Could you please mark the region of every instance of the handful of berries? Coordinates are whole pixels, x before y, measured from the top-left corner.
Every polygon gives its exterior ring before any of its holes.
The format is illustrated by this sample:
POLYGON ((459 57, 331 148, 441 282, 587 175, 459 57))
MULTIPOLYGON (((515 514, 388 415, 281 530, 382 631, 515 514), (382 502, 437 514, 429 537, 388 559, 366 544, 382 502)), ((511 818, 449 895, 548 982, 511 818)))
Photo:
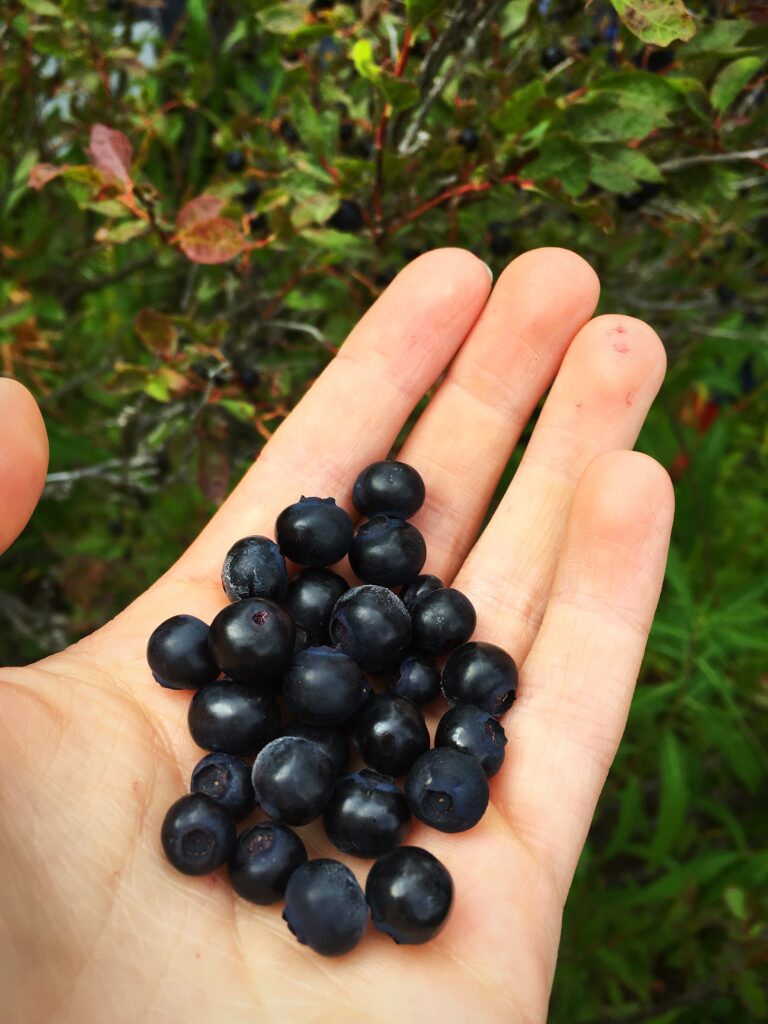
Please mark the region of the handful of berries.
POLYGON ((148 640, 147 658, 154 677, 164 688, 196 690, 189 707, 188 725, 194 742, 209 752, 193 769, 190 790, 167 811, 160 834, 167 858, 181 872, 199 876, 227 864, 231 885, 241 897, 262 905, 285 899, 284 919, 299 941, 324 955, 341 955, 361 940, 370 914, 376 927, 400 943, 423 943, 441 931, 454 898, 451 875, 433 855, 418 847, 402 845, 413 817, 442 832, 466 831, 481 819, 489 800, 488 779, 502 767, 506 737, 498 718, 511 706, 517 690, 517 669, 511 656, 493 644, 470 640, 476 625, 475 609, 465 595, 422 573, 427 551, 421 532, 409 521, 425 501, 425 485, 415 468, 392 460, 373 463, 358 476, 353 489, 354 508, 366 519, 355 529, 352 519, 332 498, 303 497, 278 515, 275 541, 260 535, 243 538, 230 549, 223 563, 222 584, 230 602, 209 625, 191 615, 176 615, 159 625, 148 640), (347 865, 335 859, 310 859, 295 829, 322 817, 328 839, 343 853, 375 860, 363 891, 347 865), (421 708, 441 692, 452 706, 439 720, 433 748, 421 708), (345 557, 362 585, 352 587, 330 567, 345 557), (259 807, 268 818, 237 832, 236 825, 259 807), (367 767, 349 772, 350 739, 367 767), (285 559, 305 567, 291 580, 285 559), (284 726, 282 707, 291 717, 284 726), (447 656, 441 671, 436 660, 447 656))

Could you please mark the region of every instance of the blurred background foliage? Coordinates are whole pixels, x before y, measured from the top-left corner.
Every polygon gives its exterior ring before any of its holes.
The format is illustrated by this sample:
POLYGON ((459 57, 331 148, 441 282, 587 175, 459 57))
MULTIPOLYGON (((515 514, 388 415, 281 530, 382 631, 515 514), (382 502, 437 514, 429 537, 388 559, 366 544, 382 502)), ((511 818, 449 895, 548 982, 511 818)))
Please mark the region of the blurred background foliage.
POLYGON ((691 2, 687 13, 678 0, 615 1, 634 33, 601 0, 480 0, 337 3, 177 0, 9 0, 0 32, 0 371, 27 382, 42 404, 51 440, 51 470, 45 494, 29 528, 0 565, 0 661, 17 664, 52 651, 100 625, 164 570, 189 541, 370 303, 407 261, 430 247, 453 243, 475 251, 498 272, 517 253, 540 244, 572 247, 593 263, 603 282, 602 311, 625 311, 649 319, 668 345, 670 374, 638 445, 666 464, 676 483, 678 510, 667 582, 625 740, 601 802, 567 909, 551 1018, 554 1022, 749 1022, 767 1017, 766 689, 768 524, 768 263, 768 15, 761 0, 691 2), (177 211, 204 193, 202 233, 185 245, 177 211), (97 123, 123 133, 90 140, 97 123))

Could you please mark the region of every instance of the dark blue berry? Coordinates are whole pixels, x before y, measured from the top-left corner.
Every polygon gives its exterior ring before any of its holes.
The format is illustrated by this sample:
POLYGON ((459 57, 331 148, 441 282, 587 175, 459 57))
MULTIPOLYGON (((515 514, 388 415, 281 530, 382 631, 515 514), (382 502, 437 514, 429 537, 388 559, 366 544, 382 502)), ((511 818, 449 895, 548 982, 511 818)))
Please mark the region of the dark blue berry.
POLYGON ((294 126, 292 124, 289 119, 283 118, 280 123, 278 130, 282 138, 290 145, 297 145, 300 141, 300 137, 294 126))
POLYGON ((236 601, 248 598, 266 598, 273 601, 280 601, 285 595, 288 588, 288 575, 283 555, 275 542, 263 536, 251 536, 239 540, 227 553, 222 570, 222 584, 229 601, 236 601))
POLYGON ((366 885, 366 896, 375 928, 392 937, 397 944, 421 944, 435 937, 445 924, 453 902, 453 883, 450 873, 431 853, 418 847, 404 846, 380 857, 370 870, 366 885))
POLYGON ((541 52, 540 63, 545 70, 550 70, 561 64, 566 58, 566 54, 562 47, 555 45, 549 45, 541 52))
POLYGON ((413 815, 421 821, 441 831, 452 833, 468 830, 478 823, 485 811, 489 800, 488 782, 481 766, 475 757, 449 747, 431 749, 419 757, 408 774, 405 785, 405 794, 413 815))
POLYGON ((354 506, 360 514, 369 517, 379 514, 386 514, 405 519, 411 518, 421 507, 425 499, 425 486, 420 474, 408 464, 394 460, 383 460, 370 465, 359 474, 354 484, 352 498, 354 506))
POLYGON ((448 701, 455 704, 464 703, 475 705, 498 717, 508 709, 515 699, 518 682, 517 666, 511 656, 501 648, 490 643, 477 641, 463 644, 452 652, 443 668, 442 683, 443 693, 448 701))
POLYGON ((285 825, 273 822, 263 822, 247 828, 239 835, 228 864, 229 879, 235 892, 243 898, 257 904, 266 905, 271 904, 283 898, 289 879, 298 868, 307 861, 307 854, 303 842, 296 833, 285 825))
POLYGON ((617 204, 620 209, 626 212, 633 212, 639 209, 656 196, 661 190, 662 186, 656 183, 648 183, 643 185, 637 190, 631 193, 626 193, 618 195, 617 200, 617 204))
POLYGON ((147 659, 154 678, 162 686, 172 689, 192 689, 210 682, 220 674, 209 648, 209 627, 202 620, 190 615, 175 615, 159 625, 150 636, 147 647, 147 659))
POLYGON ((468 704, 459 704, 447 711, 438 724, 435 736, 435 747, 450 747, 472 755, 478 760, 488 779, 496 774, 503 763, 507 739, 502 725, 485 710, 468 704))
POLYGON ((246 161, 243 152, 239 150, 234 150, 227 154, 226 159, 226 165, 228 170, 233 173, 239 173, 246 167, 246 161))
POLYGON ((465 127, 459 134, 458 140, 460 145, 468 152, 477 150, 479 143, 479 137, 477 131, 471 127, 465 127))
POLYGON ((331 760, 317 744, 301 737, 282 736, 267 744, 257 756, 253 768, 252 779, 257 801, 269 816, 291 825, 304 825, 319 817, 330 799, 336 780, 336 774, 331 760))
POLYGON ((230 813, 236 821, 242 820, 255 808, 255 801, 251 779, 251 766, 244 761, 228 753, 216 752, 207 755, 198 762, 192 773, 190 787, 191 793, 202 793, 214 800, 230 813))
POLYGON ((411 645, 417 650, 437 657, 448 653, 459 645, 467 641, 474 631, 476 624, 476 614, 473 605, 465 595, 453 588, 444 588, 425 595, 418 601, 411 613, 412 625, 411 645))
POLYGON ((296 625, 293 652, 294 657, 312 646, 309 635, 303 627, 296 625))
POLYGON ((331 842, 341 851, 363 857, 376 857, 397 847, 406 835, 411 818, 407 800, 392 778, 366 768, 338 780, 333 794, 324 814, 325 831, 331 842))
POLYGON ((360 231, 364 225, 364 219, 360 206, 355 202, 348 200, 342 200, 335 213, 331 216, 327 222, 328 226, 340 232, 354 233, 360 231))
POLYGON ((280 726, 280 708, 272 694, 243 683, 226 678, 209 684, 197 691, 189 705, 188 722, 190 734, 197 745, 207 750, 238 755, 255 753, 276 736, 280 726))
POLYGON ((290 584, 282 605, 291 615, 296 623, 306 630, 312 642, 316 644, 323 644, 328 642, 328 630, 331 614, 337 601, 349 588, 348 584, 341 576, 326 568, 309 568, 300 573, 290 584))
POLYGON ((367 671, 380 671, 390 664, 397 662, 405 653, 408 647, 411 631, 410 617, 403 603, 388 588, 375 586, 360 586, 348 590, 337 602, 331 617, 330 630, 331 641, 356 661, 359 666, 367 671))
POLYGON ((251 210, 254 204, 261 194, 261 187, 258 181, 254 178, 249 178, 243 192, 240 197, 240 201, 247 210, 251 210))
POLYGON ((169 862, 180 871, 189 875, 201 875, 209 873, 220 867, 230 856, 236 840, 235 820, 226 809, 205 794, 192 794, 183 797, 175 802, 166 813, 161 830, 161 841, 169 862))
POLYGON ((309 860, 292 874, 286 890, 283 917, 291 931, 301 943, 326 956, 338 956, 348 952, 358 944, 364 934, 368 920, 368 909, 362 889, 349 868, 338 861, 329 859, 309 860))
POLYGON ((216 663, 224 673, 235 678, 260 684, 273 682, 280 677, 292 658, 295 639, 295 628, 292 618, 276 604, 266 599, 250 598, 231 604, 220 611, 211 623, 209 643, 216 663))
POLYGON ((276 523, 276 535, 279 546, 285 556, 298 564, 316 567, 324 567, 336 563, 348 553, 354 534, 354 527, 351 519, 345 510, 338 506, 333 498, 304 497, 281 512, 276 523))
POLYGON ((382 514, 377 514, 359 527, 349 550, 349 561, 354 572, 363 582, 392 587, 407 584, 418 575, 426 559, 426 547, 423 536, 415 526, 406 520, 382 514))
POLYGON ((279 736, 295 736, 302 737, 317 744, 330 759, 337 775, 345 773, 349 759, 349 738, 339 730, 317 726, 302 721, 293 721, 284 726, 280 732, 279 736))
POLYGON ((410 653, 396 666, 386 670, 383 676, 387 692, 406 699, 417 705, 428 703, 440 694, 440 673, 434 662, 429 656, 418 653, 410 653))
POLYGON ((405 774, 421 754, 429 749, 429 734, 422 714, 416 706, 403 698, 386 693, 372 695, 361 708, 354 725, 354 740, 365 762, 377 771, 390 776, 399 776, 405 774))
POLYGON ((312 724, 330 726, 337 725, 351 717, 359 708, 365 692, 365 678, 361 670, 354 660, 336 648, 322 646, 309 648, 295 657, 283 679, 283 692, 288 710, 297 717, 312 724))
POLYGON ((421 598, 434 591, 445 587, 444 582, 434 575, 428 574, 422 574, 417 577, 401 590, 400 596, 408 611, 412 614, 416 605, 421 598))

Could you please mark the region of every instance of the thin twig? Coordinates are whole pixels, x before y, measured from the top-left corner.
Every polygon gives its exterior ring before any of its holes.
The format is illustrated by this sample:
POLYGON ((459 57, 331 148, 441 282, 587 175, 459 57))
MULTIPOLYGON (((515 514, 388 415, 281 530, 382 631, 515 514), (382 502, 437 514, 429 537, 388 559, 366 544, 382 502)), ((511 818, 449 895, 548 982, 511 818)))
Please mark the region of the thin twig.
POLYGON ((71 289, 62 299, 65 308, 79 299, 84 295, 119 282, 130 276, 135 272, 151 265, 156 261, 156 253, 137 259, 114 272, 89 281, 85 281, 71 289))
POLYGON ((699 154, 691 156, 672 159, 660 164, 658 169, 663 172, 675 171, 692 166, 718 162, 737 162, 745 160, 759 160, 763 157, 768 156, 768 147, 763 147, 750 150, 713 154, 699 154))

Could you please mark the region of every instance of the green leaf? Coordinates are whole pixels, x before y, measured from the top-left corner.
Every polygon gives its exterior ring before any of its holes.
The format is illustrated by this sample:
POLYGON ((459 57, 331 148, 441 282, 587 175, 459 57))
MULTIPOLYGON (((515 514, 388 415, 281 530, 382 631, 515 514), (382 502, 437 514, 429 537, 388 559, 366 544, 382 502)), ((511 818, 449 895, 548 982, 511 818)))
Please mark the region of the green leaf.
POLYGON ((350 56, 357 71, 360 76, 370 81, 377 81, 378 77, 382 74, 382 70, 376 62, 373 53, 373 45, 369 39, 359 39, 353 45, 350 51, 350 56))
POLYGON ((291 118, 302 140, 310 151, 318 155, 327 155, 335 151, 338 135, 339 115, 334 109, 323 109, 318 112, 305 91, 296 91, 291 98, 291 118))
POLYGON ((644 102, 633 102, 631 97, 622 98, 597 94, 592 101, 576 104, 566 112, 565 120, 569 133, 584 143, 641 139, 668 123, 665 113, 653 104, 644 102))
POLYGON ((514 92, 498 110, 493 117, 493 126, 507 135, 517 135, 527 127, 532 110, 536 105, 547 93, 544 84, 540 79, 536 79, 514 92))
POLYGON ((712 87, 711 96, 712 105, 717 112, 721 113, 729 106, 760 68, 762 63, 761 57, 756 56, 745 56, 725 66, 718 74, 712 87))
POLYGON ((441 9, 444 5, 443 0, 405 0, 406 17, 409 26, 414 29, 419 27, 432 17, 439 13, 441 9))
POLYGON ((744 921, 747 916, 744 890, 735 886, 727 886, 722 894, 727 907, 736 918, 740 921, 744 921))
POLYGON ((307 4, 298 0, 285 0, 285 2, 274 4, 257 13, 256 17, 265 30, 274 34, 289 35, 301 29, 305 24, 307 13, 307 4))
POLYGON ((684 822, 688 799, 686 775, 680 744, 674 733, 668 730, 662 736, 659 762, 660 782, 660 798, 655 832, 649 852, 649 859, 657 864, 664 860, 676 841, 684 822))
POLYGON ((232 415, 241 422, 250 423, 253 421, 255 412, 252 404, 246 401, 224 398, 220 398, 216 404, 225 409, 232 415))
POLYGON ((511 0, 505 5, 500 17, 500 33, 503 38, 507 38, 520 30, 526 22, 531 4, 531 0, 511 0))
POLYGON ((34 13, 43 16, 48 16, 57 18, 61 18, 61 8, 48 0, 22 0, 23 6, 34 13))
POLYGON ((731 20, 717 20, 710 25, 703 27, 693 39, 682 48, 681 53, 686 58, 696 54, 711 53, 723 54, 733 50, 739 43, 751 26, 748 21, 731 20))
POLYGON ((608 191, 617 193, 633 191, 641 181, 658 182, 662 180, 662 176, 655 165, 642 152, 632 149, 601 146, 596 146, 590 153, 591 162, 590 178, 592 182, 608 191))
POLYGON ((556 179, 561 183, 566 192, 574 196, 580 195, 587 188, 589 171, 589 159, 587 154, 571 137, 554 135, 545 139, 535 160, 526 166, 526 175, 536 180, 556 179))
POLYGON ((688 40, 696 33, 696 24, 686 9, 683 0, 610 0, 613 6, 629 30, 644 42, 665 47, 675 40, 688 40))

